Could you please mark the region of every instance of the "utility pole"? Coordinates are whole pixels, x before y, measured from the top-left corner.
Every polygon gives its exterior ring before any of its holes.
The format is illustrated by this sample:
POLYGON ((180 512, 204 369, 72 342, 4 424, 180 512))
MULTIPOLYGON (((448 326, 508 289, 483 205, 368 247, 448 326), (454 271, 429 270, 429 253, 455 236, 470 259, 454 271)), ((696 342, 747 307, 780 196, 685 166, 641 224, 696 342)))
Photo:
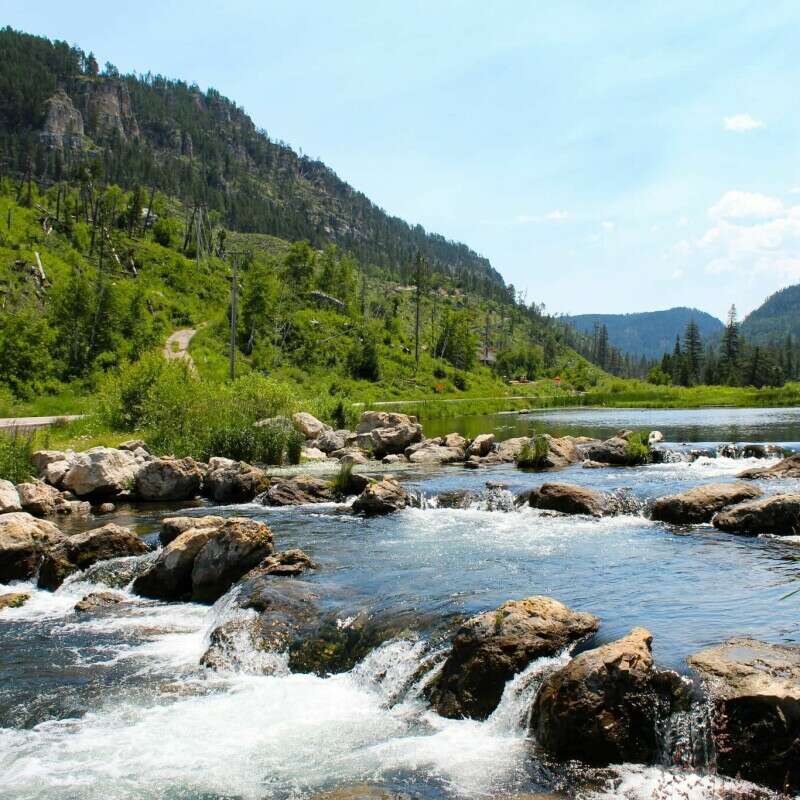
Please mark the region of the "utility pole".
POLYGON ((238 253, 231 253, 232 274, 231 293, 230 336, 230 346, 229 363, 230 377, 231 381, 235 380, 235 358, 237 343, 238 280, 238 253))

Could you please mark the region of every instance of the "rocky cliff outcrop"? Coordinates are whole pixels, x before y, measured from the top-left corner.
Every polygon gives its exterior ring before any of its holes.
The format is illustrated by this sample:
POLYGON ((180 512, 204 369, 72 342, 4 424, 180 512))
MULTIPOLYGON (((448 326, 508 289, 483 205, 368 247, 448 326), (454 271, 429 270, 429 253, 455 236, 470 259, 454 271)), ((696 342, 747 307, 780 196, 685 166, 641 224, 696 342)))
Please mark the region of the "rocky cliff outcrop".
POLYGON ((55 94, 46 101, 46 112, 45 121, 40 134, 41 140, 49 146, 60 150, 67 149, 81 149, 84 144, 84 123, 82 114, 74 105, 71 98, 60 88, 55 94))

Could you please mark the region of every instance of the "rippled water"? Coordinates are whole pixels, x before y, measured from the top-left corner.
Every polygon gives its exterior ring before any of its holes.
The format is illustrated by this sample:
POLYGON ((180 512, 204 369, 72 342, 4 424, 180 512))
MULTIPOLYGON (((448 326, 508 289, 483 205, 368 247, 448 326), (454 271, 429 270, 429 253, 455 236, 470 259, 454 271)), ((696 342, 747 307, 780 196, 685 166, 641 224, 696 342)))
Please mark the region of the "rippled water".
MULTIPOLYGON (((777 642, 800 642, 799 598, 780 600, 800 579, 800 548, 794 540, 733 537, 703 525, 678 530, 634 515, 605 519, 553 516, 529 509, 517 512, 442 509, 432 503, 385 518, 362 520, 333 505, 275 510, 249 504, 213 509, 214 513, 249 515, 269 523, 280 548, 303 547, 322 567, 307 579, 326 588, 322 607, 345 622, 358 614, 398 616, 409 631, 374 650, 350 672, 324 678, 290 673, 285 665, 270 677, 247 672, 207 673, 197 666, 212 627, 233 612, 228 597, 213 607, 145 601, 120 588, 128 602, 91 615, 75 615, 72 605, 95 586, 75 579, 53 594, 36 590, 26 607, 0 611, 0 798, 192 798, 196 800, 306 797, 322 789, 365 782, 387 784, 428 798, 491 797, 540 790, 564 779, 537 758, 525 730, 526 713, 541 674, 560 659, 537 661, 508 684, 499 709, 485 722, 442 719, 427 707, 414 677, 421 662, 442 646, 441 635, 462 616, 492 608, 507 599, 542 593, 602 617, 598 641, 610 640, 641 624, 653 631, 655 657, 661 665, 684 671, 687 654, 730 635, 750 635, 777 642)), ((727 480, 756 461, 703 458, 695 461, 628 469, 585 470, 577 466, 547 477, 502 466, 473 472, 457 467, 417 472, 406 479, 411 488, 428 499, 453 488, 483 491, 485 480, 504 482, 512 493, 555 478, 609 490, 627 487, 642 501, 713 480, 727 480)), ((627 765, 597 778, 581 797, 719 797, 724 789, 743 786, 711 776, 627 765)), ((121 516, 147 536, 155 532, 164 509, 124 512, 121 516)), ((768 491, 796 488, 796 483, 769 483, 768 491)), ((208 505, 188 513, 209 513, 208 505)))

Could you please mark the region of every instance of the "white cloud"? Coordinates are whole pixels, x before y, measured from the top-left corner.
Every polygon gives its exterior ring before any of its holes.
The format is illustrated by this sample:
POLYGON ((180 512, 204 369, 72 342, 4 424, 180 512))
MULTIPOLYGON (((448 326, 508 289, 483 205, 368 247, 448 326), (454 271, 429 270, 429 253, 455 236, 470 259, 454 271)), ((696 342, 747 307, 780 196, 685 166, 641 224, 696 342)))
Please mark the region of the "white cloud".
POLYGON ((605 220, 600 223, 602 228, 605 230, 609 231, 614 229, 615 228, 615 224, 613 221, 605 220))
POLYGON ((679 268, 675 269, 671 275, 671 280, 678 280, 682 279, 685 275, 684 269, 679 268))
POLYGON ((698 249, 707 255, 706 272, 712 275, 736 273, 753 278, 759 274, 783 281, 796 282, 800 279, 800 206, 786 207, 780 200, 763 195, 743 192, 728 192, 708 212, 714 223, 697 242, 698 249))
POLYGON ((566 219, 569 217, 569 213, 567 211, 561 210, 556 209, 545 214, 544 219, 548 221, 561 221, 566 219))
POLYGON ((725 130, 736 132, 745 132, 765 127, 765 123, 753 117, 748 113, 741 113, 723 118, 723 126, 725 130))
POLYGON ((788 193, 793 195, 800 194, 800 186, 794 186, 789 189, 788 193))
POLYGON ((526 215, 528 214, 519 215, 515 218, 515 222, 519 224, 526 224, 546 222, 556 222, 565 220, 570 217, 568 212, 560 209, 556 209, 541 215, 526 215))
POLYGON ((723 220, 762 220, 780 217, 785 211, 783 202, 777 198, 758 193, 733 190, 725 193, 716 204, 709 209, 708 214, 712 219, 723 220))
POLYGON ((676 223, 677 227, 684 227, 688 226, 689 222, 688 218, 685 216, 683 216, 678 219, 676 223))

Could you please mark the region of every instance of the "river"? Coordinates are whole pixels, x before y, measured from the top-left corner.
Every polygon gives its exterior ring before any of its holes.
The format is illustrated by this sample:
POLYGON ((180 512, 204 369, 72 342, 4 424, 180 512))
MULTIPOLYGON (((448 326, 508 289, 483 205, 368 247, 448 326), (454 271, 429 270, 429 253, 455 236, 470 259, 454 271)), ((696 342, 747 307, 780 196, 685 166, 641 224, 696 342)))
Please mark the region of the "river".
MULTIPOLYGON (((543 594, 602 618, 597 642, 611 641, 639 624, 652 631, 654 655, 660 665, 684 673, 688 654, 734 634, 787 643, 800 642, 800 596, 781 600, 800 580, 800 547, 795 539, 733 537, 706 526, 672 528, 636 514, 604 519, 549 516, 534 510, 493 511, 480 499, 463 511, 435 507, 438 493, 468 488, 485 498, 487 480, 502 483, 509 494, 541 483, 545 477, 504 466, 472 471, 457 466, 403 473, 404 482, 422 498, 422 507, 370 520, 352 517, 340 504, 274 510, 254 504, 219 507, 195 505, 185 513, 251 516, 269 523, 279 548, 301 547, 321 565, 307 580, 318 583, 342 627, 358 616, 397 618, 404 628, 348 672, 325 677, 291 673, 284 665, 269 677, 258 673, 258 653, 238 671, 215 673, 198 667, 212 627, 230 611, 227 597, 213 607, 142 600, 124 589, 128 603, 92 614, 77 616, 72 607, 88 591, 106 588, 77 576, 52 594, 22 583, 34 595, 24 607, 0 611, 0 797, 9 798, 208 800, 307 797, 326 790, 370 782, 427 799, 497 797, 563 788, 570 778, 539 761, 524 722, 536 685, 535 676, 509 683, 499 709, 486 722, 442 719, 429 708, 413 676, 457 618, 494 608, 507 599, 543 594)), ((586 409, 449 421, 442 428, 516 435, 529 429, 603 435, 623 427, 658 428, 676 442, 775 441, 795 444, 800 438, 798 410, 615 411, 586 409)), ((557 479, 610 490, 627 488, 640 502, 714 480, 729 480, 756 459, 707 458, 623 470, 568 468, 557 479)), ((591 798, 717 798, 745 786, 698 771, 677 771, 664 767, 621 766, 567 795, 591 798)), ((154 542, 161 517, 174 508, 122 508, 116 518, 154 542)), ((792 488, 784 481, 763 487, 770 492, 792 488)), ((441 432, 430 422, 427 435, 441 432)))

